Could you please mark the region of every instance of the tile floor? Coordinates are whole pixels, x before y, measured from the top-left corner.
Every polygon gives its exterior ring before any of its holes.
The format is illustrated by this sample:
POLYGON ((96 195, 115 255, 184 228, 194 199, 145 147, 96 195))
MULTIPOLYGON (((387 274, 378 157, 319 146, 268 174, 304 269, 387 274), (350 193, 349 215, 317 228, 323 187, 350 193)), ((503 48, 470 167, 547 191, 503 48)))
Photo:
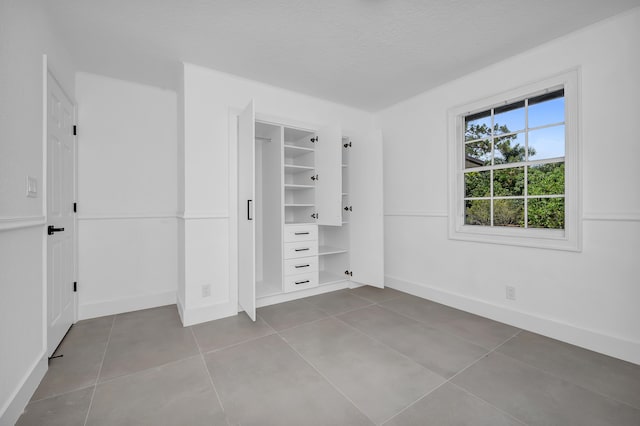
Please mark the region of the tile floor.
POLYGON ((251 322, 244 314, 183 329, 174 305, 83 321, 74 325, 56 353, 65 355, 51 360, 49 371, 17 424, 21 425, 372 425, 640 425, 640 367, 390 289, 363 287, 316 296, 259 309, 257 322, 251 322))

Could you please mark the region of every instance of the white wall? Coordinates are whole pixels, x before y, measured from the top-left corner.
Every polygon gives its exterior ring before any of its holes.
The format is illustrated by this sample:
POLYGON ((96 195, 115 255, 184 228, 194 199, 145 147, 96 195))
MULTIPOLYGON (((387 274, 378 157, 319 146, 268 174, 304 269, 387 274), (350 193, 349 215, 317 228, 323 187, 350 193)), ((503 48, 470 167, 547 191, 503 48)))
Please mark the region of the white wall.
POLYGON ((45 247, 43 189, 43 54, 47 54, 50 67, 64 88, 73 96, 73 64, 59 42, 38 5, 30 0, 21 1, 1 0, 0 5, 0 406, 0 425, 13 425, 22 411, 47 369, 46 344, 44 261, 43 252, 45 247), (27 198, 25 192, 26 175, 37 178, 39 194, 37 198, 27 198))
POLYGON ((80 319, 174 303, 177 284, 177 219, 177 98, 175 92, 87 73, 78 73, 76 77, 76 95, 79 107, 78 154, 79 308, 80 319))
POLYGON ((637 188, 640 151, 637 128, 640 93, 640 9, 635 9, 434 89, 380 112, 378 118, 384 133, 385 224, 387 284, 439 301, 640 364, 640 288, 636 269, 640 255, 640 192, 637 188), (581 68, 581 128, 580 147, 582 158, 583 251, 578 253, 447 240, 447 109, 506 91, 574 67, 581 68), (517 286, 517 301, 505 300, 506 284, 517 286))
POLYGON ((236 200, 236 168, 237 162, 234 141, 234 127, 230 121, 231 109, 242 110, 252 98, 256 100, 256 113, 319 126, 336 123, 352 136, 371 129, 373 123, 371 114, 315 98, 185 63, 183 84, 184 104, 179 114, 184 133, 178 137, 184 145, 179 148, 184 158, 184 187, 178 189, 184 209, 181 219, 184 227, 184 241, 179 242, 184 261, 184 292, 178 295, 183 321, 188 324, 209 320, 237 313, 237 265, 233 263, 237 250, 235 223, 237 211, 236 200), (212 286, 212 296, 202 297, 201 287, 208 284, 212 286))

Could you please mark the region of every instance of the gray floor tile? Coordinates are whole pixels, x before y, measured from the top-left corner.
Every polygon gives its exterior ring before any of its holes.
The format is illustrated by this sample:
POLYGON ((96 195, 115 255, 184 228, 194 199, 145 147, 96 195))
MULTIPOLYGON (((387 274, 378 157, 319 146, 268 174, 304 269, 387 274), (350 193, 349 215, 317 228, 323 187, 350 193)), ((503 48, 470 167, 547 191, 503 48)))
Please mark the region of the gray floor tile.
POLYGON ((640 366, 623 361, 539 335, 527 332, 523 332, 499 348, 500 352, 520 360, 591 390, 614 398, 640 408, 640 366))
POLYGON ((191 356, 200 353, 191 330, 182 326, 175 304, 161 307, 122 314, 116 316, 101 372, 100 381, 154 367, 191 356))
POLYGON ((379 303, 399 296, 404 294, 406 294, 391 288, 387 287, 381 289, 373 286, 364 285, 364 286, 349 290, 350 293, 362 298, 364 298, 374 303, 379 303))
POLYGON ((485 348, 492 349, 504 342, 517 333, 518 329, 511 326, 427 300, 410 295, 404 295, 381 303, 381 306, 422 322, 432 327, 437 328, 460 337, 485 348))
POLYGON ((261 337, 274 333, 274 329, 270 328, 259 316, 254 323, 244 312, 238 315, 192 326, 192 328, 199 346, 203 352, 207 352, 235 344, 254 338, 261 337))
POLYGON ((305 300, 330 315, 335 315, 367 306, 372 304, 372 302, 353 295, 346 290, 342 290, 309 297, 304 299, 305 300))
POLYGON ((86 425, 226 425, 225 417, 212 385, 202 357, 198 355, 187 359, 127 376, 117 378, 97 385, 88 419, 86 425))
POLYGON ((428 327, 422 323, 405 317, 378 306, 373 306, 342 314, 339 318, 370 336, 382 342, 407 356, 420 364, 444 377, 449 378, 487 353, 486 349, 439 330, 428 327))
POLYGON ((442 426, 520 426, 524 424, 458 387, 450 383, 446 383, 383 425, 388 426, 422 426, 426 424, 442 426))
POLYGON ((64 356, 50 359, 48 371, 31 399, 37 400, 79 389, 95 384, 102 361, 113 322, 113 316, 99 318, 81 321, 73 325, 54 354, 64 356))
POLYGON ((627 405, 602 396, 551 375, 505 355, 492 353, 452 379, 454 383, 466 389, 488 402, 530 425, 574 425, 578 426, 597 425, 640 425, 640 411, 627 405))
POLYGON ((344 393, 369 417, 377 423, 381 422, 396 414, 405 407, 442 383, 445 379, 431 372, 371 338, 367 337, 339 320, 330 318, 284 331, 281 334, 288 343, 344 393))
POLYGON ((16 424, 18 426, 40 426, 44 425, 51 426, 83 426, 93 393, 93 386, 90 387, 54 397, 29 403, 24 412, 16 424))
POLYGON ((292 301, 257 309, 257 314, 272 327, 276 330, 281 330, 319 319, 327 317, 327 314, 313 305, 303 300, 292 301))
POLYGON ((364 425, 372 423, 302 359, 278 336, 272 335, 247 342, 205 355, 205 359, 231 424, 254 425, 364 425))

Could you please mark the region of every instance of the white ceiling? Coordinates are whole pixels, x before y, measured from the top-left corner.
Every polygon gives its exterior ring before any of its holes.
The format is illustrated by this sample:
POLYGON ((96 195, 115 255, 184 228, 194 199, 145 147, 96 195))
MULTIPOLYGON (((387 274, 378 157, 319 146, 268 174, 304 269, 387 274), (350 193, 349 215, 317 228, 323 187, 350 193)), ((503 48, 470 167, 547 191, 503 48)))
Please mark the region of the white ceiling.
POLYGON ((376 111, 423 91, 615 14, 640 5, 639 0, 257 0, 43 0, 55 26, 72 53, 79 69, 148 84, 175 89, 180 61, 189 62, 370 111, 376 111))

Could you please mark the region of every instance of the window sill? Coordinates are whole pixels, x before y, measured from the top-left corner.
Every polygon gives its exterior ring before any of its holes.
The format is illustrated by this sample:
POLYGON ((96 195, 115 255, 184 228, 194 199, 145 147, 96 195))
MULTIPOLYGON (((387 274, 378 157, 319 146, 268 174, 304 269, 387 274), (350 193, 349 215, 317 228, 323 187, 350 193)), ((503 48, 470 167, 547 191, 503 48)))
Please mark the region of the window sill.
POLYGON ((509 228, 495 228, 480 226, 472 226, 467 225, 454 229, 450 229, 449 235, 449 239, 454 240, 493 244, 557 250, 579 252, 581 251, 580 241, 576 238, 571 239, 567 235, 567 231, 563 230, 557 230, 509 228))

